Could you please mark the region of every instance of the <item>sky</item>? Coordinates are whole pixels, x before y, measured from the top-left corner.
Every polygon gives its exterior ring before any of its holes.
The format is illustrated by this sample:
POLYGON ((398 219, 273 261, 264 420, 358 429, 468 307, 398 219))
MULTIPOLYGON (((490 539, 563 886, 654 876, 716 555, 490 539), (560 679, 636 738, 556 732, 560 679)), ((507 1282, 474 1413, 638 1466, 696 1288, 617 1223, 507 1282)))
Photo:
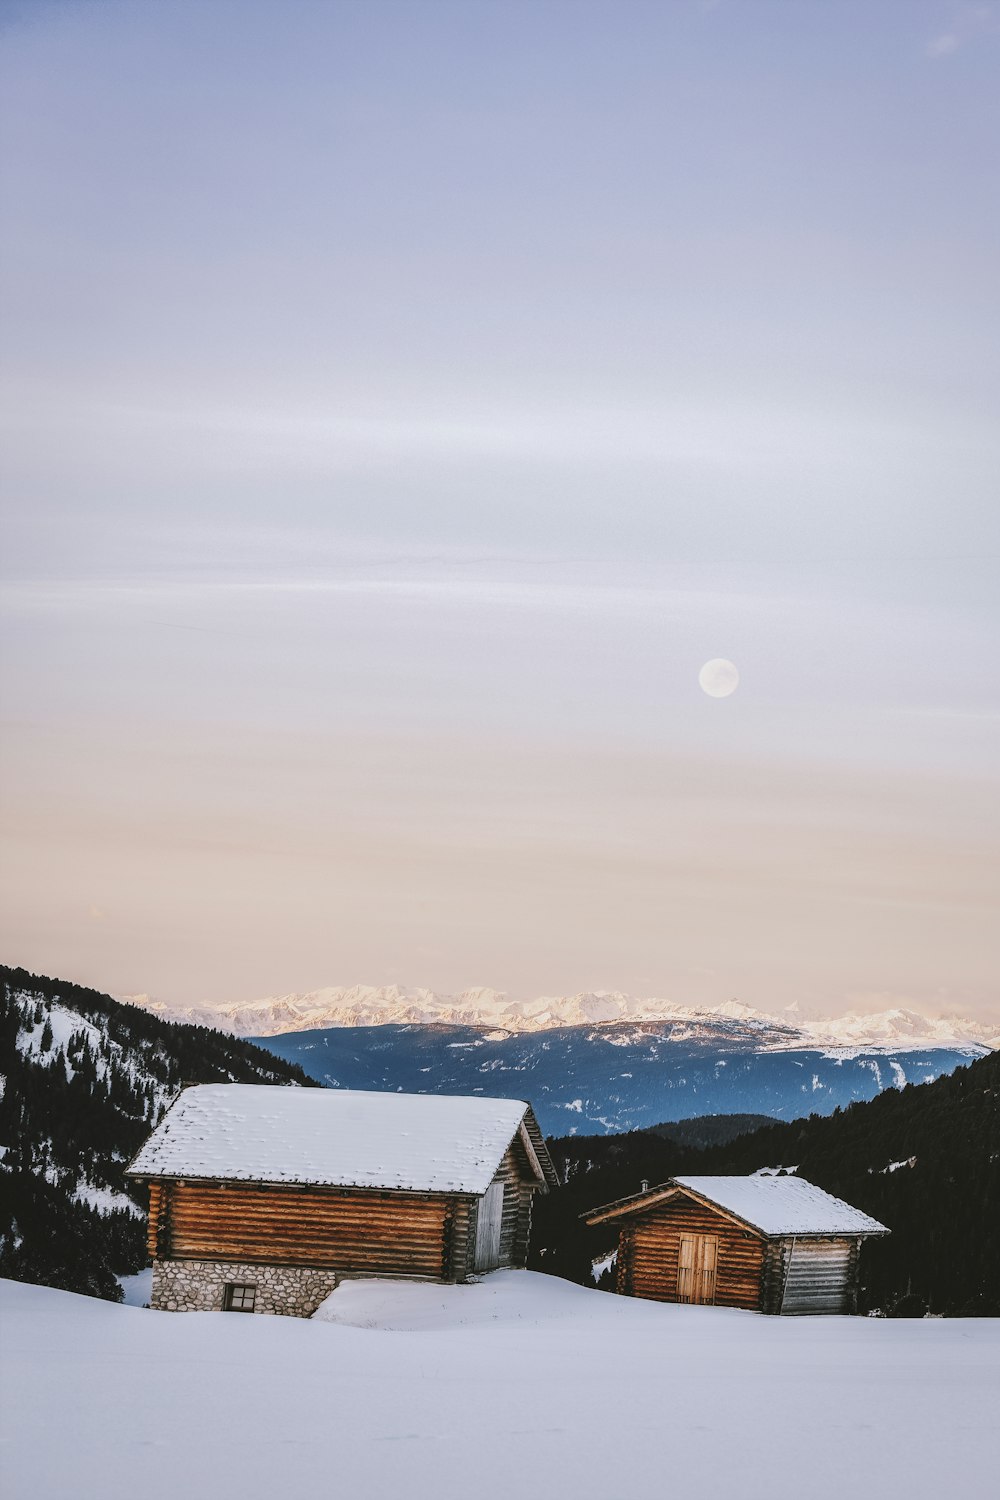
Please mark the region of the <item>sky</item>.
POLYGON ((998 1020, 996 912, 1000 903, 1000 319, 1000 6, 916 0, 386 1, 6 0, 0 11, 0 273, 3 307, 1 936, 5 961, 116 992, 221 1004, 330 985, 491 986, 520 999, 605 988, 697 1005, 739 1000, 818 1016, 893 1006, 998 1020), (717 700, 700 691, 699 669, 716 656, 738 665, 738 691, 717 700))

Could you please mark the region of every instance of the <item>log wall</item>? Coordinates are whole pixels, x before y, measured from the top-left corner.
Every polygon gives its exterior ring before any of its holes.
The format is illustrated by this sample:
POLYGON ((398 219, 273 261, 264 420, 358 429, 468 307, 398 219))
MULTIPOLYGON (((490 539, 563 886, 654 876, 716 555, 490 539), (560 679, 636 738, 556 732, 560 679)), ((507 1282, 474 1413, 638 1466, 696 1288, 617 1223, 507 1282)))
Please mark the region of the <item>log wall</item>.
POLYGON ((169 1253, 169 1242, 165 1232, 166 1226, 166 1197, 162 1182, 150 1182, 150 1216, 145 1223, 145 1247, 151 1260, 158 1260, 163 1253, 169 1253))
POLYGON ((458 1235, 458 1200, 453 1198, 329 1189, 310 1189, 167 1181, 150 1183, 150 1252, 155 1258, 224 1261, 323 1267, 343 1273, 413 1275, 441 1279, 455 1274, 449 1263, 458 1235))
POLYGON ((500 1266, 520 1268, 526 1265, 534 1179, 520 1141, 516 1137, 503 1158, 496 1180, 504 1180, 504 1200, 500 1244, 500 1266))
POLYGON ((463 1282, 471 1275, 474 1259, 476 1232, 476 1217, 475 1200, 463 1198, 457 1199, 451 1225, 451 1235, 446 1258, 446 1279, 463 1282))
POLYGON ((712 1235, 719 1241, 714 1304, 756 1310, 762 1308, 762 1285, 765 1255, 763 1238, 689 1198, 677 1197, 643 1214, 626 1219, 621 1227, 617 1266, 617 1291, 626 1295, 667 1302, 678 1302, 679 1243, 681 1234, 712 1235))
POLYGON ((765 1255, 762 1282, 761 1310, 767 1313, 775 1314, 780 1313, 783 1295, 786 1263, 790 1241, 779 1239, 768 1241, 765 1247, 765 1255))

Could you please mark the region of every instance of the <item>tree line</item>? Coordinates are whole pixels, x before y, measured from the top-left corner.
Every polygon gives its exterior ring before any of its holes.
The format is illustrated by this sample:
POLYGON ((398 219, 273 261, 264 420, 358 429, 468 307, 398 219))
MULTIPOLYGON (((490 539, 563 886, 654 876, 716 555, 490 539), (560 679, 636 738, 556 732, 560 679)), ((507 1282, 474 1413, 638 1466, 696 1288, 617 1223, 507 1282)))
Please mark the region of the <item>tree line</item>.
POLYGON ((592 1263, 614 1247, 614 1230, 584 1227, 579 1216, 590 1209, 640 1191, 643 1180, 653 1185, 682 1174, 746 1174, 762 1168, 786 1168, 879 1219, 893 1232, 887 1237, 866 1242, 861 1256, 862 1310, 893 1315, 1000 1315, 1000 1053, 992 1053, 932 1082, 889 1090, 826 1116, 770 1124, 700 1150, 670 1135, 673 1126, 615 1136, 557 1138, 548 1143, 565 1183, 561 1191, 536 1201, 531 1265, 584 1284, 592 1283, 592 1263))

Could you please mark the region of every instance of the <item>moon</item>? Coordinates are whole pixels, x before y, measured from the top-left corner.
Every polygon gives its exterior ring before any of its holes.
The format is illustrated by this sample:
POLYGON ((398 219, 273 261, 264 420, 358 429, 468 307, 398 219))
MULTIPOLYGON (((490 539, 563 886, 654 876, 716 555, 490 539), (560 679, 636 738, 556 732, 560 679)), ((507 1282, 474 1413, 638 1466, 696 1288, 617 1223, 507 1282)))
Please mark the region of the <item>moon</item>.
POLYGON ((714 698, 728 697, 735 691, 739 683, 739 673, 737 668, 730 660, 720 658, 710 660, 703 665, 699 674, 699 684, 705 693, 714 698))

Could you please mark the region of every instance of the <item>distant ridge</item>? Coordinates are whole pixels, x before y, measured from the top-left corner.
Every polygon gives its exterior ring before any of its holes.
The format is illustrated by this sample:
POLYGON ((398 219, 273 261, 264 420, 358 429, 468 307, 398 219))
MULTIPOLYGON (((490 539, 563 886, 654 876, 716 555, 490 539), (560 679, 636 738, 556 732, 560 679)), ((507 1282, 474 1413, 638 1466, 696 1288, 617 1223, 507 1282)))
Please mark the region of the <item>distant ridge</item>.
POLYGON ((489 1028, 515 1035, 567 1027, 659 1022, 688 1023, 695 1027, 717 1020, 738 1021, 749 1032, 756 1032, 761 1050, 810 1048, 916 1049, 932 1046, 971 1044, 990 1049, 1000 1048, 1000 1026, 952 1017, 927 1018, 908 1008, 897 1007, 872 1015, 849 1014, 831 1020, 803 1021, 793 1008, 771 1016, 734 999, 711 1007, 691 1007, 660 999, 636 998, 617 991, 582 992, 571 996, 539 998, 528 1002, 510 1001, 504 993, 483 986, 454 995, 443 995, 423 988, 357 986, 281 995, 233 1006, 169 1007, 144 994, 120 997, 166 1020, 206 1026, 251 1038, 329 1028, 441 1024, 489 1028))

